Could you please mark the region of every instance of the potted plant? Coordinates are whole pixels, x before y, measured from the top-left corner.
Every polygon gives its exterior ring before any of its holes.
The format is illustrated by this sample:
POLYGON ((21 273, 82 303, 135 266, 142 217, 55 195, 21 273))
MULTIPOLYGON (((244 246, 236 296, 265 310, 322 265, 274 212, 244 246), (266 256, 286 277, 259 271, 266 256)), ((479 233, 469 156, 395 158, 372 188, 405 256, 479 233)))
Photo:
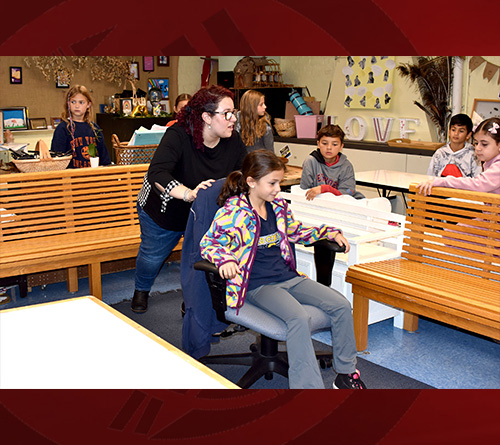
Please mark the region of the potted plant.
POLYGON ((99 162, 98 151, 96 146, 94 143, 90 143, 88 147, 88 152, 90 157, 90 161, 91 167, 97 167, 99 166, 99 162))

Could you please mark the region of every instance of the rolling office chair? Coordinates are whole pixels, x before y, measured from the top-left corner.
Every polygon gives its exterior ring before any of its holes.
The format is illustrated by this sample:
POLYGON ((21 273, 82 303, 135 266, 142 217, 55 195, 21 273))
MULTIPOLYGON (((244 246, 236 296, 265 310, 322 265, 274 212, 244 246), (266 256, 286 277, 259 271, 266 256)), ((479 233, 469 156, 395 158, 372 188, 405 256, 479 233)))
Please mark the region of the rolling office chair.
MULTIPOLYGON (((236 384, 243 388, 248 388, 263 376, 268 380, 272 379, 274 371, 283 376, 288 378, 288 363, 286 353, 278 351, 278 341, 286 341, 286 324, 280 319, 247 301, 239 310, 238 315, 236 309, 228 308, 226 304, 226 281, 220 277, 217 267, 206 260, 200 260, 193 265, 196 270, 204 271, 209 287, 212 299, 212 304, 219 321, 229 324, 234 323, 253 330, 260 335, 256 343, 250 345, 250 352, 237 354, 206 356, 199 360, 206 364, 233 364, 250 366, 250 368, 236 384)), ((322 239, 314 244, 314 255, 317 274, 317 281, 329 287, 331 283, 331 276, 336 253, 345 251, 345 247, 341 247, 337 243, 322 239)), ((311 334, 330 328, 330 320, 323 311, 316 307, 308 305, 303 305, 311 318, 311 334)), ((332 352, 317 352, 316 354, 322 368, 331 366, 332 352)))

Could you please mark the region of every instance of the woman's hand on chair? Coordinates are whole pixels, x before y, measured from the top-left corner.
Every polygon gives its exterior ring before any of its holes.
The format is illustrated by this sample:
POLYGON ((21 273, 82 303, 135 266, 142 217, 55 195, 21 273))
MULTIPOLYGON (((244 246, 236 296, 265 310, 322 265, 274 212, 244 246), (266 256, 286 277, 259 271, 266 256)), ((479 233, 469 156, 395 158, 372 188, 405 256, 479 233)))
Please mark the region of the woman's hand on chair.
POLYGON ((237 275, 241 273, 241 271, 239 267, 236 262, 231 261, 231 262, 226 263, 219 267, 219 273, 222 278, 227 279, 231 279, 235 277, 237 275))
POLYGON ((207 188, 212 186, 213 182, 216 180, 212 179, 208 179, 208 180, 203 181, 199 184, 196 187, 196 188, 189 193, 189 201, 191 202, 195 200, 197 196, 198 191, 201 189, 207 189, 207 188))

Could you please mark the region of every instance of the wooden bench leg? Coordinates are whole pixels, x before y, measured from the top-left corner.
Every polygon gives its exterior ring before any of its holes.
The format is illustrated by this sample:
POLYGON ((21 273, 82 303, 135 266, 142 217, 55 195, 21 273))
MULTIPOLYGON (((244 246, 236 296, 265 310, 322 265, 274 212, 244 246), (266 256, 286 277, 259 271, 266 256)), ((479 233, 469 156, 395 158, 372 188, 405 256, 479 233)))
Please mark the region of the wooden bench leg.
POLYGON ((78 268, 76 267, 72 267, 67 269, 67 285, 68 291, 73 293, 78 291, 78 268))
POLYGON ((363 351, 367 349, 368 322, 369 306, 369 299, 358 295, 353 295, 353 309, 354 331, 357 348, 358 351, 363 351))
POLYGON ((102 296, 101 273, 101 263, 95 263, 93 264, 89 264, 88 269, 90 294, 101 300, 102 300, 102 296))
POLYGON ((403 327, 406 331, 413 332, 417 331, 418 328, 419 316, 409 312, 404 311, 404 320, 403 327))

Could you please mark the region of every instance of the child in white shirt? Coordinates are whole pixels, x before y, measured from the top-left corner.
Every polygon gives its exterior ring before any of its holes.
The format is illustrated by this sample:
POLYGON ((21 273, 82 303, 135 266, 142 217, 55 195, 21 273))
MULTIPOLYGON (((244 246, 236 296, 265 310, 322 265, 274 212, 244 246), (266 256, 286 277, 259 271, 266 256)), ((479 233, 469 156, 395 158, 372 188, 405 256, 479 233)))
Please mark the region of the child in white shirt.
POLYGON ((437 150, 432 157, 427 173, 428 176, 443 177, 449 176, 460 177, 474 177, 478 175, 482 172, 481 164, 476 156, 473 145, 466 141, 471 137, 473 124, 470 117, 464 114, 457 114, 450 119, 449 143, 437 150))

